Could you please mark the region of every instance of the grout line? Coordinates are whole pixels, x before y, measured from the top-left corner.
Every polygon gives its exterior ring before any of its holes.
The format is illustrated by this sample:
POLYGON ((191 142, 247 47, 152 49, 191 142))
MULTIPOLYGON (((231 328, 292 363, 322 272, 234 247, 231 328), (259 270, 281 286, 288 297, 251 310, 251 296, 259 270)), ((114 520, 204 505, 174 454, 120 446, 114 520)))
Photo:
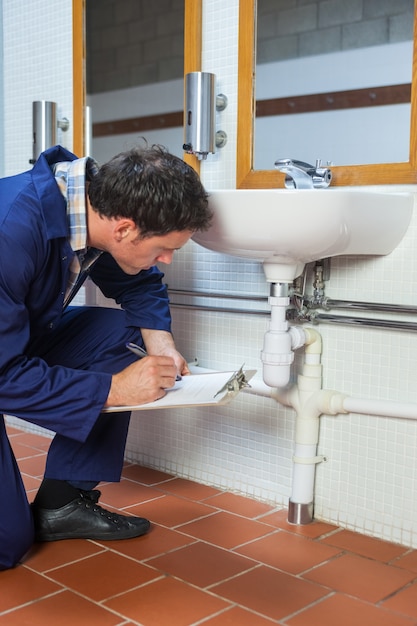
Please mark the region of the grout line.
MULTIPOLYGON (((122 477, 131 483, 160 492, 160 496, 153 497, 124 507, 111 507, 129 513, 128 509, 169 496, 176 499, 205 505, 213 509, 209 513, 174 526, 159 524, 155 525, 191 539, 190 543, 157 553, 142 559, 120 552, 115 548, 104 546, 99 541, 87 540, 100 549, 95 553, 53 567, 40 572, 26 563, 20 566, 62 588, 53 592, 3 611, 0 615, 5 615, 67 591, 85 599, 91 604, 106 610, 122 620, 117 626, 139 623, 106 606, 106 602, 158 581, 167 576, 178 580, 183 584, 201 591, 230 604, 230 606, 217 613, 209 615, 196 622, 192 626, 202 625, 219 615, 225 614, 234 606, 274 623, 285 624, 288 620, 337 594, 346 597, 351 597, 383 611, 388 616, 392 614, 411 617, 405 613, 392 611, 383 605, 388 599, 417 584, 417 573, 407 568, 401 567, 396 563, 405 556, 413 553, 415 549, 404 547, 404 552, 387 562, 337 546, 333 546, 339 553, 297 574, 292 573, 251 557, 239 554, 238 550, 243 547, 255 543, 261 539, 283 532, 294 535, 290 530, 272 525, 261 519, 286 508, 279 506, 256 517, 252 517, 213 505, 210 501, 215 495, 197 499, 163 490, 163 486, 173 482, 176 478, 170 476, 164 480, 153 483, 143 483, 138 480, 122 477), (376 602, 370 602, 317 583, 324 590, 328 590, 328 594, 301 608, 292 614, 283 617, 278 622, 263 614, 258 613, 249 607, 232 601, 212 591, 215 586, 237 578, 262 567, 283 573, 287 576, 306 581, 305 575, 310 572, 346 554, 368 559, 386 566, 414 574, 414 578, 398 589, 376 602), (72 588, 52 579, 49 575, 56 571, 108 552, 144 565, 156 574, 155 578, 102 600, 97 601, 72 588), (176 576, 167 574, 152 565, 149 561, 199 543, 209 545, 228 553, 245 557, 250 566, 241 572, 203 587, 176 576), (212 517, 222 512, 245 520, 258 522, 271 530, 265 535, 254 538, 236 546, 228 548, 194 536, 187 533, 184 527, 197 521, 212 517)), ((306 543, 306 549, 310 545, 320 542, 341 532, 344 528, 336 528, 315 537, 311 537, 301 534, 294 533, 311 544, 306 543)), ((19 459, 38 458, 47 453, 34 447, 32 456, 19 459)), ((9 435, 17 441, 18 432, 9 435)), ((37 479, 40 477, 24 474, 28 478, 37 479)), ((128 467, 139 464, 132 462, 128 467)), ((218 489, 219 493, 229 493, 218 489)))
MULTIPOLYGON (((416 585, 417 581, 417 577, 410 581, 401 587, 395 590, 391 593, 386 596, 375 603, 375 606, 381 606, 381 608, 386 608, 381 605, 385 602, 389 599, 395 596, 399 593, 405 590, 410 587, 416 585)), ((403 570, 406 571, 408 570, 403 570)))
MULTIPOLYGON (((324 601, 327 600, 335 595, 340 592, 333 590, 329 590, 328 594, 306 605, 294 612, 285 616, 280 620, 283 624, 294 617, 301 614, 305 611, 313 607, 318 605, 324 601)), ((341 594, 344 595, 349 595, 347 594, 341 594)))
MULTIPOLYGON (((48 598, 53 597, 62 593, 68 590, 66 587, 62 586, 62 589, 58 589, 57 591, 49 593, 45 595, 13 607, 11 609, 7 609, 3 611, 0 611, 0 616, 6 615, 12 613, 17 610, 36 604, 48 598)), ((52 581, 58 584, 56 581, 52 581)), ((40 572, 35 572, 38 574, 40 572)))
MULTIPOLYGON (((45 570, 40 572, 29 565, 25 563, 24 566, 28 569, 37 574, 44 575, 49 579, 47 575, 56 571, 75 564, 85 561, 98 555, 107 552, 106 548, 100 545, 101 550, 93 554, 86 555, 77 559, 71 560, 64 563, 45 570)), ((90 541, 89 539, 85 541, 90 541)), ((56 582, 53 578, 52 580, 56 582)))

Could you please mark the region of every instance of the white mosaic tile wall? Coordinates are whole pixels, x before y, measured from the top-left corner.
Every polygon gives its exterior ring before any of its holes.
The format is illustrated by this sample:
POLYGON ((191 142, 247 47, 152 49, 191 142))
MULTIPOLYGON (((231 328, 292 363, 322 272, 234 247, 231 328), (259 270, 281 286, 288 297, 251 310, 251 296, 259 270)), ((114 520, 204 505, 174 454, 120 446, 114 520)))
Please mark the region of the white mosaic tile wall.
MULTIPOLYGON (((267 399, 243 394, 229 406, 215 409, 184 409, 176 411, 142 411, 133 415, 127 450, 129 458, 178 475, 281 505, 287 505, 291 489, 294 413, 267 399)), ((370 416, 348 415, 321 418, 319 451, 329 459, 317 468, 315 516, 362 532, 417 547, 417 422, 370 416)), ((72 109, 70 94, 56 85, 51 73, 56 61, 43 50, 43 42, 58 38, 57 49, 61 51, 58 75, 69 64, 70 36, 62 24, 67 24, 66 11, 70 15, 70 0, 62 0, 59 15, 50 15, 50 4, 43 0, 21 2, 3 0, 5 15, 5 90, 7 169, 12 172, 26 168, 31 154, 31 101, 37 99, 57 99, 69 118, 72 109), (13 42, 17 22, 26 36, 13 42)), ((357 396, 417 402, 416 371, 417 334, 321 324, 319 329, 323 337, 324 386, 357 396)), ((188 360, 198 359, 201 366, 213 369, 232 369, 244 362, 248 368, 261 369, 259 354, 268 319, 265 315, 195 311, 173 307, 174 331, 178 345, 188 360)), ((204 38, 203 69, 216 73, 222 91, 228 96, 229 106, 219 119, 219 124, 229 134, 226 147, 201 165, 203 181, 208 188, 234 188, 235 182, 238 0, 204 0, 204 38), (226 32, 219 42, 218 27, 220 21, 226 32)), ((390 257, 376 259, 344 258, 334 260, 326 291, 329 298, 412 304, 416 303, 417 225, 414 221, 403 241, 390 257)), ((260 266, 208 252, 190 242, 166 271, 166 280, 171 288, 266 296, 269 292, 260 266)), ((244 302, 238 308, 263 307, 244 302)), ((231 307, 227 299, 219 303, 231 307)))
MULTIPOLYGON (((4 148, 5 161, 0 175, 11 175, 30 168, 29 161, 32 157, 32 102, 39 100, 53 101, 57 103, 58 118, 66 117, 72 123, 72 0, 61 0, 57 3, 52 3, 47 0, 3 0, 3 37, 1 43, 3 47, 4 119, 4 148)), ((69 149, 72 149, 72 133, 58 131, 57 141, 69 149)))
MULTIPOLYGON (((291 489, 294 413, 265 398, 242 395, 226 408, 137 413, 133 418, 128 444, 128 456, 175 474, 286 506, 291 489)), ((372 535, 417 547, 417 421, 355 415, 321 417, 319 451, 329 459, 316 469, 315 517, 372 535)), ((324 387, 361 397, 417 402, 416 372, 417 334, 324 324, 317 327, 323 337, 324 387)), ((173 308, 174 329, 178 345, 189 360, 198 359, 201 366, 216 369, 231 369, 245 362, 247 367, 262 370, 259 356, 268 317, 246 314, 231 314, 173 308)), ((229 135, 227 146, 202 164, 202 178, 207 188, 233 188, 235 184, 235 129, 237 74, 236 53, 237 43, 238 1, 204 0, 203 70, 214 72, 230 104, 217 122, 229 135), (223 25, 221 42, 218 36, 218 23, 223 25)), ((417 224, 413 222, 403 242, 390 256, 383 258, 341 258, 332 261, 331 278, 325 287, 328 298, 416 304, 417 224)), ((268 289, 259 266, 206 251, 191 242, 165 271, 169 287, 229 293, 268 295, 268 289)))

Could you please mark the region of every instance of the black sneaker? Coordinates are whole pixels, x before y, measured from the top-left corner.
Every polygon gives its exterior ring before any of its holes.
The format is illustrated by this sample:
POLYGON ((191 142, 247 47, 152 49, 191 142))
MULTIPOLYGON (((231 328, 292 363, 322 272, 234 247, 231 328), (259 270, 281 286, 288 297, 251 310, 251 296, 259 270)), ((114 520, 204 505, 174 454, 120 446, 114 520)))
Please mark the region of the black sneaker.
POLYGON ((57 509, 48 509, 31 506, 33 514, 35 527, 35 541, 42 542, 55 541, 65 539, 80 539, 115 540, 133 538, 144 534, 150 529, 150 522, 144 518, 122 515, 108 511, 97 504, 100 494, 99 490, 86 491, 80 490, 80 496, 67 504, 57 509))

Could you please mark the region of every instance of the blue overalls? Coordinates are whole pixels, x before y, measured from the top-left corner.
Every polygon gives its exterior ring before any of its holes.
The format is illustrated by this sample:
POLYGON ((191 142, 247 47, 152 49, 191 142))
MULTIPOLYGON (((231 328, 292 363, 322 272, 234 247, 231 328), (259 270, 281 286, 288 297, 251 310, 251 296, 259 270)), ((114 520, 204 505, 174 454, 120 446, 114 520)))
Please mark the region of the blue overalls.
MULTIPOLYGON (((121 472, 130 413, 101 413, 109 391, 112 375, 136 360, 124 346, 127 341, 142 342, 140 327, 170 331, 170 316, 166 289, 162 282, 163 274, 155 267, 133 276, 127 276, 107 253, 102 254, 90 271, 90 276, 107 297, 114 298, 122 308, 70 307, 63 313, 62 306, 69 265, 74 254, 69 245, 66 205, 49 167, 56 162, 75 159, 74 155, 58 146, 43 153, 30 171, 0 180, 0 413, 13 415, 56 432, 48 453, 45 477, 73 481, 119 481, 121 472)), ((3 419, 0 414, 0 570, 13 567, 33 543, 33 528, 30 510, 19 471, 6 434, 3 419)))

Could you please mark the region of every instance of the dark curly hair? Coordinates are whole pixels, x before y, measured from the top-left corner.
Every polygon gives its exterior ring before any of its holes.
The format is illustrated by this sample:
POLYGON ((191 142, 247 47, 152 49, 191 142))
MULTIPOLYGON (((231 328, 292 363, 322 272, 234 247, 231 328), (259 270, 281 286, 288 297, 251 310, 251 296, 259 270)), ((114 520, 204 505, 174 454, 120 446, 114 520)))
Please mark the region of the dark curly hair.
POLYGON ((123 217, 132 219, 139 229, 141 238, 164 235, 174 231, 189 231, 207 230, 211 224, 212 214, 208 206, 208 196, 195 170, 179 158, 168 152, 162 145, 144 145, 119 154, 100 167, 98 174, 91 180, 88 189, 88 194, 93 210, 108 218, 123 217))

